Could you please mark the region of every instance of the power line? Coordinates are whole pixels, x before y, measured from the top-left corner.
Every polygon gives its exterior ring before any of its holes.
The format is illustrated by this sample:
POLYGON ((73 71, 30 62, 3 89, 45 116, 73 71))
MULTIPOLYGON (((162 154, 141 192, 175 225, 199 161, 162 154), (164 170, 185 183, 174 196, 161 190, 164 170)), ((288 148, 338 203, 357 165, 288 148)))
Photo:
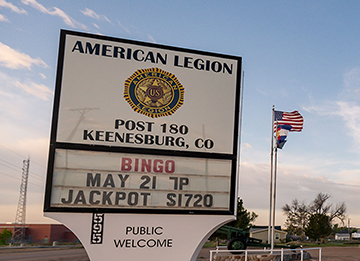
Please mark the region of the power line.
MULTIPOLYGON (((5 146, 0 144, 0 148, 1 147, 13 153, 22 158, 26 158, 26 157, 6 147, 5 146)), ((38 163, 33 161, 32 159, 32 164, 34 163, 39 166, 44 168, 45 169, 47 168, 41 164, 38 163)))
POLYGON ((2 172, 0 172, 0 174, 10 177, 14 179, 19 180, 19 179, 13 176, 6 174, 2 172))
POLYGON ((21 157, 22 158, 24 158, 24 156, 19 154, 19 153, 16 152, 11 150, 4 146, 0 144, 0 147, 2 147, 7 150, 21 157))
MULTIPOLYGON (((14 171, 18 171, 19 167, 16 166, 15 165, 12 165, 15 166, 16 168, 18 168, 18 169, 15 169, 15 168, 11 167, 4 164, 0 163, 0 165, 2 165, 8 168, 14 170, 14 171)), ((21 169, 21 168, 20 168, 21 169)))
MULTIPOLYGON (((1 165, 2 165, 16 171, 19 171, 19 168, 21 171, 21 168, 7 161, 0 159, 2 161, 8 164, 17 168, 17 169, 12 168, 1 163, 0 164, 1 165)), ((36 175, 33 177, 43 180, 45 180, 44 177, 43 177, 40 175, 33 172, 29 172, 34 175, 36 175)))
MULTIPOLYGON (((18 180, 21 180, 19 178, 12 176, 2 172, 0 172, 0 174, 1 174, 8 177, 18 180)), ((30 182, 29 183, 35 186, 37 186, 41 188, 43 188, 45 187, 40 185, 30 182)))

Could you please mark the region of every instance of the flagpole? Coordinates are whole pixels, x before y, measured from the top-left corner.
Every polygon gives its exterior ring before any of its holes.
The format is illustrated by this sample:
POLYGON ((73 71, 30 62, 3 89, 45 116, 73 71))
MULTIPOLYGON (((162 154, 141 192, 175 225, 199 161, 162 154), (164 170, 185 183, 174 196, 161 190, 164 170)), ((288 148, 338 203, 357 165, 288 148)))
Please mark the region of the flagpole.
MULTIPOLYGON (((274 248, 274 243, 275 225, 275 214, 276 196, 276 188, 277 164, 277 143, 275 143, 275 147, 274 148, 275 152, 274 161, 274 165, 273 190, 273 200, 272 221, 271 242, 271 250, 275 249, 274 248)), ((276 124, 276 130, 278 126, 278 125, 277 121, 276 124)))
POLYGON ((300 132, 303 128, 303 118, 298 111, 288 112, 280 112, 280 111, 275 114, 274 105, 273 107, 273 122, 276 132, 276 141, 274 146, 275 136, 273 135, 274 129, 272 129, 272 135, 271 168, 271 180, 272 184, 271 188, 272 196, 272 201, 270 198, 270 210, 271 216, 269 219, 271 224, 271 233, 270 240, 271 252, 273 251, 275 238, 274 236, 275 232, 275 219, 276 199, 277 165, 278 164, 277 153, 278 148, 281 150, 285 143, 287 135, 289 131, 293 131, 300 132))
POLYGON ((270 181, 270 187, 269 205, 269 215, 268 234, 268 244, 271 244, 272 240, 271 239, 271 233, 272 215, 272 205, 273 187, 273 166, 274 142, 274 108, 275 106, 273 104, 272 111, 272 115, 271 134, 271 162, 270 181))

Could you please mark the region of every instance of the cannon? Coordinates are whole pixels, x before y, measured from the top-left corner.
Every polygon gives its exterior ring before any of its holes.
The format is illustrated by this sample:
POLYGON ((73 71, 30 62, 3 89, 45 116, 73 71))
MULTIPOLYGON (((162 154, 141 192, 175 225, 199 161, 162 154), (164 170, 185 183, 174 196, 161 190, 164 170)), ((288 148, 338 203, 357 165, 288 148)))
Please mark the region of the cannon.
MULTIPOLYGON (((262 243, 262 241, 263 240, 250 237, 250 235, 249 231, 238 228, 225 225, 224 225, 217 230, 217 232, 222 234, 226 234, 228 238, 227 249, 231 251, 232 250, 247 250, 245 249, 249 246, 262 247, 271 247, 271 245, 269 244, 262 243)), ((301 246, 293 245, 274 245, 274 247, 281 248, 289 248, 294 249, 299 247, 301 246)), ((240 252, 236 252, 237 254, 240 252)))

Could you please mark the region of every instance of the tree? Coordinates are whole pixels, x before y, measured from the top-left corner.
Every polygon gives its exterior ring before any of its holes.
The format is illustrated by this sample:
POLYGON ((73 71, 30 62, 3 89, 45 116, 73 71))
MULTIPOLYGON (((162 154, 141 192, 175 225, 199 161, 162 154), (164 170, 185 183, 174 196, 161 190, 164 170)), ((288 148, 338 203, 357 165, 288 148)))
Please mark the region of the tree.
POLYGON ((351 234, 358 231, 359 230, 355 227, 348 227, 342 226, 342 227, 337 224, 334 224, 332 228, 332 234, 335 235, 337 233, 341 232, 346 231, 351 234))
POLYGON ((8 240, 12 237, 12 232, 6 229, 5 228, 2 232, 1 234, 0 232, 0 245, 6 245, 8 240))
POLYGON ((311 216, 314 220, 316 214, 321 215, 327 216, 329 220, 330 224, 337 218, 344 224, 345 217, 346 211, 346 206, 345 202, 337 204, 335 208, 332 207, 332 205, 327 203, 331 196, 320 192, 316 196, 312 203, 308 205, 303 202, 299 203, 297 199, 294 199, 291 205, 286 204, 282 209, 284 213, 287 217, 285 224, 289 232, 289 233, 299 235, 303 237, 306 233, 310 233, 309 229, 314 228, 313 223, 309 228, 311 216))
MULTIPOLYGON (((250 212, 244 208, 243 204, 243 200, 240 198, 238 198, 237 207, 237 219, 225 225, 230 226, 242 229, 246 231, 248 231, 253 225, 254 227, 254 223, 258 216, 255 212, 250 212)), ((210 238, 221 238, 226 239, 228 235, 222 234, 224 233, 218 232, 221 228, 214 232, 210 238)))
POLYGON ((323 214, 327 214, 329 211, 331 207, 331 205, 327 205, 325 204, 326 202, 330 197, 330 195, 326 194, 324 194, 320 192, 321 193, 318 193, 312 204, 311 206, 310 204, 310 210, 312 213, 323 214))
POLYGON ((286 204, 282 209, 284 213, 288 216, 287 217, 285 224, 288 229, 288 232, 292 234, 299 235, 300 234, 302 241, 305 235, 305 229, 307 222, 308 224, 309 216, 309 207, 303 202, 299 203, 297 199, 294 199, 291 205, 286 204))
POLYGON ((319 213, 315 213, 310 216, 308 225, 305 229, 305 234, 311 238, 317 241, 317 240, 321 239, 322 243, 326 237, 330 235, 332 231, 331 227, 330 218, 325 214, 319 213))
POLYGON ((315 213, 329 215, 330 221, 331 222, 336 218, 338 218, 342 223, 344 225, 345 218, 345 214, 347 209, 345 202, 339 203, 337 204, 335 208, 332 208, 332 204, 326 204, 326 202, 331 196, 328 194, 324 194, 320 192, 316 197, 313 202, 313 203, 310 207, 310 211, 311 213, 315 213))
POLYGON ((238 198, 237 211, 237 218, 236 220, 229 223, 227 225, 239 228, 245 230, 249 230, 254 224, 253 222, 257 219, 258 215, 254 212, 250 212, 244 208, 243 204, 243 200, 240 198, 238 198))

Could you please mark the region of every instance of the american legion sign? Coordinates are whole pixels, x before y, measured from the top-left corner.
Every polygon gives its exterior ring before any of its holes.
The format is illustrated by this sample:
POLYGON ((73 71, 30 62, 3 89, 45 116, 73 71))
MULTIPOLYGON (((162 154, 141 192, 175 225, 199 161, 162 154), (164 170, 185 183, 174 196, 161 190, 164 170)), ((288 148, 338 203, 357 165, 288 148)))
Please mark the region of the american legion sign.
POLYGON ((234 218, 236 211, 241 105, 241 57, 180 48, 70 31, 61 30, 59 52, 44 208, 45 215, 64 223, 79 237, 87 251, 91 260, 139 260, 144 257, 148 260, 190 260, 195 260, 203 244, 215 229, 234 218))

